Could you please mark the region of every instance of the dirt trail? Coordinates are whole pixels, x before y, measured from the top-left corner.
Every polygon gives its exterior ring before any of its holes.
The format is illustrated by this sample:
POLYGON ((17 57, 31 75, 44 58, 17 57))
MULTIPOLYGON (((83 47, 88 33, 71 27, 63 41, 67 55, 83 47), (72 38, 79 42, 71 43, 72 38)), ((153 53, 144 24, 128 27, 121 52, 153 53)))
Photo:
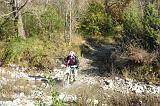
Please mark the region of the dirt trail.
MULTIPOLYGON (((114 51, 114 46, 112 45, 96 45, 85 44, 84 47, 85 50, 88 50, 86 51, 82 51, 84 52, 83 56, 80 61, 80 67, 79 71, 78 80, 76 81, 72 84, 66 87, 61 87, 63 88, 59 91, 62 93, 66 95, 74 95, 78 96, 81 95, 89 97, 94 99, 98 99, 102 102, 104 98, 101 97, 109 96, 113 96, 115 92, 119 93, 123 95, 135 94, 141 96, 151 94, 158 96, 160 93, 160 86, 153 85, 149 85, 142 82, 139 82, 133 79, 131 79, 125 80, 118 77, 108 77, 107 74, 111 72, 111 68, 112 64, 111 65, 112 57, 111 59, 112 51, 114 51), (107 92, 109 91, 110 93, 107 92)), ((157 101, 159 104, 160 100, 157 101)))

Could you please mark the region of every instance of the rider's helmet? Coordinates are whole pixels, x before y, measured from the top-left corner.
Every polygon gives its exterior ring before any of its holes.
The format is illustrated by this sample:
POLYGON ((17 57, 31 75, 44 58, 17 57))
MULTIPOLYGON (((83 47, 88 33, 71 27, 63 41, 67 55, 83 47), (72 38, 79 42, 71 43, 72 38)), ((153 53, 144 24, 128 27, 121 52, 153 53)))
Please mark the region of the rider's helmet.
POLYGON ((75 56, 75 52, 71 51, 70 50, 69 56, 75 56))

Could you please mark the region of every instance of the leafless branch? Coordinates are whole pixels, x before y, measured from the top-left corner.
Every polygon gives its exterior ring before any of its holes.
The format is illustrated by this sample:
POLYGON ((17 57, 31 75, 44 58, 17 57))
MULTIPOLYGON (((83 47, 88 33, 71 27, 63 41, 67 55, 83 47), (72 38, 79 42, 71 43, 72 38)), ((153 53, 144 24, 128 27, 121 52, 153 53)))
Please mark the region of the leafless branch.
POLYGON ((11 13, 1 15, 0 18, 2 18, 10 15, 17 11, 16 9, 15 11, 9 12, 11 13))
POLYGON ((19 11, 27 4, 29 0, 26 0, 24 4, 20 7, 18 8, 18 12, 19 11))
POLYGON ((1 15, 0 18, 2 18, 8 16, 9 16, 15 12, 17 12, 17 13, 27 4, 28 0, 26 0, 24 4, 20 7, 19 6, 18 10, 13 11, 9 13, 1 15))
POLYGON ((5 0, 1 0, 3 1, 0 1, 0 3, 3 3, 10 4, 10 2, 5 0))

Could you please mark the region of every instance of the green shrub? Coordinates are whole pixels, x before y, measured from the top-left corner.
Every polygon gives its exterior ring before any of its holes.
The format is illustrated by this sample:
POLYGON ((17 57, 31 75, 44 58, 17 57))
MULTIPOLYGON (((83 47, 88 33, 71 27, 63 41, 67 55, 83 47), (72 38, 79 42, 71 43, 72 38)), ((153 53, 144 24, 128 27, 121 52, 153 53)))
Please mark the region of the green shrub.
MULTIPOLYGON (((49 106, 65 106, 63 101, 59 99, 59 93, 56 88, 55 81, 50 77, 49 73, 45 73, 45 76, 43 77, 45 77, 47 81, 49 86, 49 90, 51 90, 49 92, 52 97, 52 104, 49 106)), ((46 102, 45 104, 44 101, 41 99, 40 99, 36 101, 36 106, 46 106, 46 102)))
POLYGON ((160 36, 160 19, 158 13, 158 12, 153 4, 149 4, 146 8, 144 12, 144 16, 140 15, 140 9, 136 6, 138 6, 137 1, 133 0, 135 1, 131 2, 130 7, 124 12, 123 23, 124 32, 126 36, 127 37, 129 38, 128 42, 134 46, 136 45, 137 46, 142 47, 147 50, 152 51, 156 49, 157 42, 160 37, 159 34, 160 36), (132 43, 130 42, 133 41, 132 43))
POLYGON ((159 69, 159 65, 158 67, 159 62, 157 61, 159 57, 159 55, 157 47, 159 45, 160 25, 160 20, 158 12, 158 10, 156 10, 155 5, 150 3, 146 6, 145 10, 143 11, 138 7, 139 5, 137 1, 135 0, 133 0, 129 6, 124 12, 123 17, 123 25, 124 35, 120 41, 121 47, 119 51, 125 56, 133 55, 134 54, 135 55, 135 59, 140 59, 144 61, 145 62, 136 64, 132 63, 134 68, 131 69, 131 73, 134 73, 134 78, 141 80, 148 81, 153 81, 159 80, 158 75, 159 75, 158 71, 159 69), (133 48, 133 47, 142 49, 143 51, 136 49, 135 50, 131 49, 131 52, 129 52, 126 54, 124 53, 129 50, 128 48, 133 48), (150 54, 147 57, 143 58, 145 52, 150 54), (155 60, 150 63, 147 63, 148 60, 155 60))
POLYGON ((138 11, 139 11, 138 7, 137 7, 138 5, 136 1, 133 1, 130 5, 126 10, 124 13, 123 18, 123 26, 125 34, 125 35, 129 36, 133 38, 136 38, 140 36, 142 32, 143 27, 140 16, 138 11))
POLYGON ((33 67, 31 66, 39 68, 43 70, 49 69, 51 70, 55 67, 60 65, 61 64, 60 61, 57 63, 56 64, 57 59, 62 59, 68 54, 70 50, 74 50, 78 55, 79 51, 79 44, 72 43, 71 45, 66 45, 63 41, 60 34, 55 35, 55 37, 56 38, 51 41, 47 39, 41 39, 35 36, 24 39, 16 38, 10 40, 10 42, 4 44, 6 45, 0 52, 0 57, 3 61, 4 65, 9 63, 13 63, 28 67, 28 66, 33 67))
POLYGON ((24 27, 25 25, 26 32, 29 36, 38 35, 43 35, 39 37, 44 37, 44 35, 50 37, 51 33, 53 33, 61 31, 63 28, 63 23, 64 23, 62 18, 57 12, 54 7, 49 5, 50 6, 45 7, 41 6, 37 6, 33 8, 32 6, 31 11, 31 12, 26 13, 23 17, 24 27))
MULTIPOLYGON (((38 5, 34 7, 29 8, 31 9, 23 10, 25 14, 22 14, 23 23, 25 32, 27 36, 27 37, 32 36, 38 36, 42 38, 43 40, 43 37, 50 37, 54 35, 53 33, 58 32, 62 30, 63 30, 63 18, 59 15, 54 6, 49 5, 45 7, 45 6, 38 5)), ((16 37, 15 34, 15 29, 14 20, 12 19, 6 20, 2 18, 0 20, 0 39, 7 39, 12 37, 12 38, 16 37)))
POLYGON ((95 35, 99 35, 106 36, 107 34, 112 32, 112 20, 111 15, 107 14, 106 16, 103 5, 97 2, 91 2, 89 5, 89 6, 86 13, 85 14, 82 18, 81 17, 79 29, 82 34, 86 36, 95 35))
POLYGON ((160 15, 158 13, 158 9, 154 8, 157 7, 153 4, 149 3, 146 8, 144 13, 144 17, 143 21, 144 25, 145 34, 153 38, 159 43, 160 41, 160 15))
MULTIPOLYGON (((14 63, 27 66, 36 66, 42 68, 48 68, 52 60, 47 58, 52 55, 53 52, 49 52, 49 46, 51 46, 52 44, 48 42, 47 43, 35 37, 30 37, 25 40, 18 38, 13 39, 8 43, 6 48, 4 52, 3 53, 2 59, 4 63, 4 64, 13 63, 14 63), (47 44, 48 46, 46 46, 47 44)), ((55 47, 52 47, 52 51, 53 49, 55 47)))
POLYGON ((6 20, 1 18, 0 21, 0 40, 6 39, 9 38, 14 37, 15 29, 14 24, 15 23, 11 20, 4 21, 6 20))
POLYGON ((59 94, 55 86, 56 86, 54 80, 49 76, 45 76, 47 80, 51 91, 50 91, 52 98, 52 105, 50 106, 65 106, 62 100, 59 99, 59 94))
POLYGON ((4 62, 6 63, 13 62, 17 62, 19 63, 22 57, 20 56, 24 55, 22 54, 28 51, 29 52, 28 54, 29 56, 31 52, 33 56, 34 54, 38 55, 41 55, 43 51, 43 42, 38 39, 37 39, 33 37, 31 38, 29 38, 25 40, 19 38, 15 38, 13 39, 8 43, 5 51, 3 57, 2 57, 4 62))

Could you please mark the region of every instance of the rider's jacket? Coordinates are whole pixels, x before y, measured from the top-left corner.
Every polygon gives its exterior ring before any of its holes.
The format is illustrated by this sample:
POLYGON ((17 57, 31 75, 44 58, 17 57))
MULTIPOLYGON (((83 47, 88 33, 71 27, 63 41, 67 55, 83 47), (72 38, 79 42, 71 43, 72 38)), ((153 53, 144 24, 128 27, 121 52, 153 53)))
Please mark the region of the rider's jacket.
POLYGON ((68 66, 75 65, 79 65, 79 61, 77 57, 75 56, 67 56, 67 57, 64 62, 65 65, 68 66))

